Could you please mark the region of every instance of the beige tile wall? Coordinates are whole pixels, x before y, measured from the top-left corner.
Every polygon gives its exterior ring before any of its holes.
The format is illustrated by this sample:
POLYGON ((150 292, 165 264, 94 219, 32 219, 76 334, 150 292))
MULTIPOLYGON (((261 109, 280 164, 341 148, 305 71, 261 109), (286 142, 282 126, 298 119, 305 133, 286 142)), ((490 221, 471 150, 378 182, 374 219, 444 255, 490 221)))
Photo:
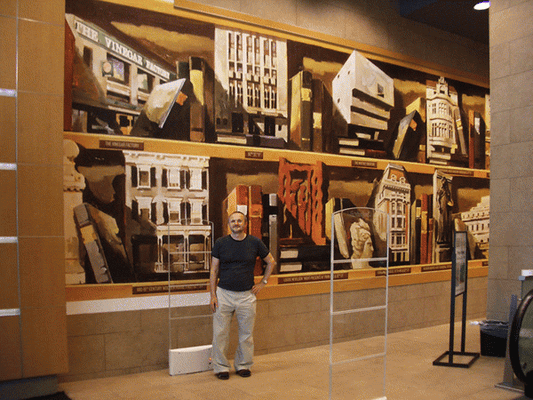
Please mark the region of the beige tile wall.
POLYGON ((530 230, 533 225, 533 164, 531 154, 533 154, 533 92, 531 83, 533 78, 533 26, 531 22, 533 15, 533 1, 496 0, 491 2, 490 21, 491 135, 491 233, 488 290, 487 317, 495 319, 507 320, 511 295, 520 295, 520 283, 518 279, 522 269, 533 269, 533 237, 530 230))
MULTIPOLYGON (((81 380, 168 368, 169 318, 168 309, 72 315, 67 317, 68 331, 70 372, 59 377, 61 381, 81 380)), ((265 354, 315 346, 329 343, 329 294, 260 300, 257 305, 257 317, 254 337, 256 354, 265 354)), ((410 286, 390 287, 389 299, 388 331, 392 332, 449 323, 450 313, 450 282, 437 282, 410 286)), ((212 337, 212 324, 208 305, 177 310, 171 314, 172 349, 210 344, 212 337)), ((384 334, 384 310, 334 316, 334 341, 343 341, 384 334)), ((385 289, 374 289, 339 293, 335 295, 334 307, 336 311, 381 305, 385 302, 385 289)), ((481 319, 485 317, 487 277, 469 279, 467 319, 481 319)), ((237 342, 235 321, 233 321, 229 354, 234 354, 237 342)), ((456 305, 456 320, 461 319, 462 302, 456 305)))

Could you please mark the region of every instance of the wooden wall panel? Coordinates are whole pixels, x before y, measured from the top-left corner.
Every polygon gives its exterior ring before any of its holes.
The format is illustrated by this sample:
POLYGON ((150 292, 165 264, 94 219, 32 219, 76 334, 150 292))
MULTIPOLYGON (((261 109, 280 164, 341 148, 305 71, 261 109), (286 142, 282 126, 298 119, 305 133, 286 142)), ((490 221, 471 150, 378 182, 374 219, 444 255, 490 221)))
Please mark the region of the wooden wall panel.
POLYGON ((4 316, 0 318, 0 380, 12 380, 22 378, 21 347, 20 344, 20 329, 19 316, 4 316))
POLYGON ((66 311, 65 307, 49 307, 45 308, 21 309, 21 334, 23 377, 27 378, 67 373, 68 371, 68 354, 66 342, 67 335, 66 324, 66 311))

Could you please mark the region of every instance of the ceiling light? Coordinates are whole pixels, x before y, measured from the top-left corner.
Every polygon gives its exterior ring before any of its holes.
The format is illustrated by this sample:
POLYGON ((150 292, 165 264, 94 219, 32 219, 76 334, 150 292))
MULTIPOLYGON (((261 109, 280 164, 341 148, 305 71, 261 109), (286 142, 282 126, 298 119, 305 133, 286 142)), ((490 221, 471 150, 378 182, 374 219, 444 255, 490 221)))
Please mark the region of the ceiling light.
POLYGON ((474 7, 474 9, 479 11, 480 10, 487 10, 490 6, 490 1, 479 1, 474 7))

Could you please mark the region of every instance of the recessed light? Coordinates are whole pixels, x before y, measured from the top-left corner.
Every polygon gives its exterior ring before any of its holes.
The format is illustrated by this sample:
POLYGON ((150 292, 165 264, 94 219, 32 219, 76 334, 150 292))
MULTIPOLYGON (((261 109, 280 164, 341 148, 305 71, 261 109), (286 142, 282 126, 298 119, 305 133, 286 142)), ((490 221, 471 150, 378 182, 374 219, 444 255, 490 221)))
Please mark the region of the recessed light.
POLYGON ((479 11, 480 10, 485 10, 489 9, 490 5, 490 1, 479 1, 474 7, 474 9, 479 11))

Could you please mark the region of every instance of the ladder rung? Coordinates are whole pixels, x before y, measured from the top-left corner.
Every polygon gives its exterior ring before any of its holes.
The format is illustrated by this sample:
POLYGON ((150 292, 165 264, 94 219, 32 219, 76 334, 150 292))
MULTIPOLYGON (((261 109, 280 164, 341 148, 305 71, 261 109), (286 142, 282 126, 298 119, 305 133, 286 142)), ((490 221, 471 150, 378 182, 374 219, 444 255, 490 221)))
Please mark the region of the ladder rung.
POLYGON ((332 363, 331 365, 340 365, 349 363, 359 361, 381 357, 385 357, 386 353, 377 353, 379 354, 375 354, 361 357, 352 359, 345 360, 337 362, 332 363))
MULTIPOLYGON (((380 261, 387 261, 387 257, 380 257, 378 258, 367 258, 353 259, 357 261, 363 262, 380 261)), ((340 260, 333 260, 333 264, 351 263, 353 260, 351 259, 344 259, 340 260)))
POLYGON ((341 315, 355 313, 360 312, 373 311, 377 310, 386 309, 387 305, 381 305, 383 306, 378 306, 363 308, 346 310, 342 311, 336 311, 332 312, 332 315, 341 315))
POLYGON ((197 319, 201 318, 212 317, 212 315, 211 314, 208 314, 204 315, 193 316, 175 317, 171 317, 168 319, 173 320, 197 319))

